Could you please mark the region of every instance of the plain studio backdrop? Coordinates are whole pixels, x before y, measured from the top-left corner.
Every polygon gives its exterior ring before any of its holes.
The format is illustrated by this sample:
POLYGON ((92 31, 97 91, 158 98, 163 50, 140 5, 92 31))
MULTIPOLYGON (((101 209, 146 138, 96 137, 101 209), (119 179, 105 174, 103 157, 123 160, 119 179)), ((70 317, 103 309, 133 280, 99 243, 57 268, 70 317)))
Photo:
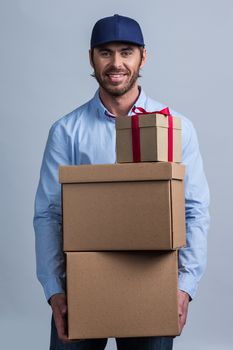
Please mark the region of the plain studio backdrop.
MULTIPOLYGON (((117 13, 135 18, 142 25, 148 54, 148 61, 142 72, 141 84, 148 95, 185 115, 191 119, 196 128, 211 193, 211 228, 209 234, 208 267, 205 275, 200 284, 196 298, 190 305, 188 321, 181 337, 175 339, 174 350, 229 350, 233 348, 232 331, 233 311, 232 250, 233 242, 232 219, 232 138, 233 44, 233 4, 232 0, 212 1, 163 0, 139 1, 121 0, 115 1, 103 0, 95 1, 61 0, 15 0, 0 1, 0 45, 1 93, 0 116, 1 192, 0 299, 0 311, 1 349, 38 350, 48 349, 51 313, 35 275, 34 233, 32 225, 34 199, 42 157, 49 128, 53 122, 92 97, 97 87, 95 80, 90 76, 92 72, 88 58, 89 41, 92 27, 97 19, 117 13)), ((109 339, 107 350, 116 349, 115 339, 109 339)))

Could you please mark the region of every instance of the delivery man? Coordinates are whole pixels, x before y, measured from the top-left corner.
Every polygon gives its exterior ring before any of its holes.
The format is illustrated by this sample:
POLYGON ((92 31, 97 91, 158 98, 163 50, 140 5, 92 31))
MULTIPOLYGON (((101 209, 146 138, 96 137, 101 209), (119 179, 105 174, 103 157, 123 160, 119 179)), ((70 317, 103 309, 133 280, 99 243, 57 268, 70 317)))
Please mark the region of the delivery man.
MULTIPOLYGON (((60 165, 101 164, 116 163, 115 147, 116 141, 115 121, 118 116, 133 115, 133 109, 140 107, 149 112, 161 110, 166 106, 149 98, 138 84, 140 69, 146 64, 146 51, 142 32, 138 23, 130 18, 116 15, 98 20, 93 29, 90 44, 90 63, 94 71, 93 75, 100 86, 92 99, 57 121, 51 126, 44 154, 35 202, 34 226, 36 239, 37 276, 44 289, 45 295, 52 308, 51 350, 69 349, 90 350, 104 349, 108 339, 98 339, 84 340, 77 342, 69 342, 67 338, 66 316, 67 312, 65 281, 65 263, 62 248, 60 185, 58 181, 58 169, 60 165)), ((204 271, 206 263, 206 241, 209 222, 208 208, 209 202, 209 194, 208 187, 204 173, 196 133, 192 124, 189 120, 172 110, 172 115, 182 118, 182 162, 186 165, 185 184, 187 246, 179 250, 179 289, 178 293, 180 326, 181 331, 186 321, 189 302, 195 295, 199 281, 204 271)), ((139 337, 137 338, 117 338, 117 347, 121 350, 150 350, 172 350, 173 339, 169 337, 139 337)))

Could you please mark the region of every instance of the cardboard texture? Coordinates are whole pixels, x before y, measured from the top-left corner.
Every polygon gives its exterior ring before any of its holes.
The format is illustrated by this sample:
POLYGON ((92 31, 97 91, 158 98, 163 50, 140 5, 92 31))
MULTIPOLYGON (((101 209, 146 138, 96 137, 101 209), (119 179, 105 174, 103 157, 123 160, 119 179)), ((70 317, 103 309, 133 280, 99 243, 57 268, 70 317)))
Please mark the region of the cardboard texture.
MULTIPOLYGON (((139 117, 140 141, 141 161, 149 162, 150 161, 168 161, 168 117, 158 113, 153 114, 141 114, 139 117)), ((116 134, 117 156, 117 163, 133 162, 132 132, 131 123, 131 117, 127 116, 116 118, 116 134)), ((177 117, 173 117, 173 162, 181 162, 182 158, 182 147, 181 124, 181 119, 177 117)))
POLYGON ((68 317, 68 339, 79 339, 121 337, 158 336, 174 336, 179 334, 177 292, 178 288, 177 251, 160 253, 130 252, 75 252, 67 253, 67 283, 68 317))
POLYGON ((62 184, 63 222, 63 245, 64 251, 96 251, 119 250, 172 250, 185 245, 185 222, 184 189, 183 179, 184 175, 184 166, 177 163, 138 163, 99 165, 87 165, 60 167, 60 180, 62 184))

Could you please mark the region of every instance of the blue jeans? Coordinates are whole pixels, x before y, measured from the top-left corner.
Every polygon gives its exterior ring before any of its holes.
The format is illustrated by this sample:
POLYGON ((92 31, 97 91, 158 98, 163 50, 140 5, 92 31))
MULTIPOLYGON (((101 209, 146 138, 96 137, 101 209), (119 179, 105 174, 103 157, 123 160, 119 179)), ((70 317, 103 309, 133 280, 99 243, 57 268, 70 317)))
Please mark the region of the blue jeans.
MULTIPOLYGON (((172 350, 173 344, 173 337, 138 337, 136 338, 116 338, 117 348, 119 350, 172 350)), ((50 350, 104 350, 107 343, 108 338, 98 339, 92 339, 69 343, 65 343, 59 340, 57 333, 55 323, 52 317, 51 331, 51 335, 50 350)))

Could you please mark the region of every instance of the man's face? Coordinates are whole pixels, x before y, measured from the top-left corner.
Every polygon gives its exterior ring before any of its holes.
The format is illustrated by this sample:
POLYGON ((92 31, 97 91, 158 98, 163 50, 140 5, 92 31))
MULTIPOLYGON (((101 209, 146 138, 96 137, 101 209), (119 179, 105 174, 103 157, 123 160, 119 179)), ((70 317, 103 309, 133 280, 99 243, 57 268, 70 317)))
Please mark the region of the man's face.
POLYGON ((113 96, 122 96, 132 88, 135 84, 139 75, 140 68, 144 65, 146 57, 146 53, 145 49, 140 50, 138 46, 126 43, 111 43, 95 48, 92 54, 90 52, 90 58, 91 64, 94 69, 95 76, 100 86, 108 93, 113 96))

